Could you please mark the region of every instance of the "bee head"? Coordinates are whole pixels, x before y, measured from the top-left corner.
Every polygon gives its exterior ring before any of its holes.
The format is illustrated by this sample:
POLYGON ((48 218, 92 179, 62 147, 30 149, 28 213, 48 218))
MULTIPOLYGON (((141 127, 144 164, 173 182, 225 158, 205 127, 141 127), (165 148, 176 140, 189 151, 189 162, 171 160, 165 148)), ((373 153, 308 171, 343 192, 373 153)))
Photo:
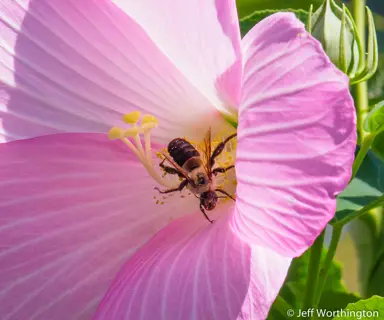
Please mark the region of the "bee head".
POLYGON ((205 209, 209 211, 214 209, 216 206, 218 199, 216 192, 212 191, 208 191, 201 194, 201 203, 205 209))

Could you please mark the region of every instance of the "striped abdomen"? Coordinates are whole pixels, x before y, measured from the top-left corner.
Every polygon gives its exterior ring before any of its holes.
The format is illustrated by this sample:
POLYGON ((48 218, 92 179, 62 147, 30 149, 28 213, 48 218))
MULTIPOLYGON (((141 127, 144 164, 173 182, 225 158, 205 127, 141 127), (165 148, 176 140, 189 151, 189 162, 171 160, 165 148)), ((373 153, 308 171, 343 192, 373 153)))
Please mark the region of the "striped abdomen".
POLYGON ((177 138, 173 140, 168 144, 168 151, 170 155, 179 166, 182 167, 185 163, 185 162, 193 157, 200 157, 200 155, 198 151, 187 141, 181 138, 177 138))

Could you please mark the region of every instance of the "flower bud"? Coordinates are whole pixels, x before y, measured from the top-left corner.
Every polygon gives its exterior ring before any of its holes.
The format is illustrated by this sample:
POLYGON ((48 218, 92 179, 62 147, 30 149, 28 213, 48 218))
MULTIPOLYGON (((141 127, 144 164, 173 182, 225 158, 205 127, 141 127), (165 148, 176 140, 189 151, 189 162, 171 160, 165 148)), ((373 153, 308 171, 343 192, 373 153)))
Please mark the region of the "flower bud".
POLYGON ((352 19, 346 14, 346 11, 337 6, 333 0, 326 0, 311 17, 311 32, 313 36, 321 42, 325 51, 335 65, 344 72, 348 74, 353 74, 357 71, 359 58, 359 52, 354 30, 352 19))
POLYGON ((364 52, 355 23, 348 9, 343 4, 341 9, 333 0, 325 0, 318 10, 312 14, 312 10, 310 10, 308 21, 308 31, 317 39, 321 42, 325 51, 335 65, 350 77, 351 84, 367 80, 373 75, 377 68, 377 42, 375 29, 371 12, 367 6, 368 36, 368 51, 367 56, 364 52))

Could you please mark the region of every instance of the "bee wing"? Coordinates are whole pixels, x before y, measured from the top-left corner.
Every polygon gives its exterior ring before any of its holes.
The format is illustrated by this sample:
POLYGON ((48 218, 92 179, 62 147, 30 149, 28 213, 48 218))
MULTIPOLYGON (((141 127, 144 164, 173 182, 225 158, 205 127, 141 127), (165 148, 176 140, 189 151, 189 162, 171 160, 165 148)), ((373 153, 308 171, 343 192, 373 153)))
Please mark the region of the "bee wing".
POLYGON ((211 160, 212 152, 211 128, 209 127, 208 131, 204 139, 204 151, 203 149, 204 155, 204 163, 205 169, 209 178, 210 177, 212 176, 211 160))
POLYGON ((179 171, 183 176, 192 186, 192 187, 196 187, 196 186, 193 180, 189 177, 188 172, 178 165, 171 157, 164 153, 162 153, 163 155, 173 167, 179 171))

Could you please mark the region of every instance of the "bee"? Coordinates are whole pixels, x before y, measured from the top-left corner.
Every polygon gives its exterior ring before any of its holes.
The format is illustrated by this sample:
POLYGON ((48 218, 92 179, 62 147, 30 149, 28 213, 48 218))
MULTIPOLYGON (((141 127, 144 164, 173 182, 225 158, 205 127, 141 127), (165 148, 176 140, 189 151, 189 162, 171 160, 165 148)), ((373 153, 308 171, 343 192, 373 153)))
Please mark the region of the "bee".
POLYGON ((233 197, 224 190, 216 188, 215 177, 220 173, 224 173, 229 170, 234 168, 234 164, 225 168, 220 167, 213 169, 215 164, 215 160, 223 151, 227 143, 237 135, 236 133, 229 136, 212 151, 211 138, 211 129, 209 129, 204 140, 204 158, 202 158, 198 150, 187 141, 181 138, 176 138, 169 142, 167 149, 170 156, 163 154, 164 160, 158 165, 168 174, 178 175, 182 180, 180 184, 177 188, 169 189, 162 191, 155 187, 161 194, 165 194, 183 190, 185 188, 189 189, 196 197, 200 199, 200 209, 208 221, 213 223, 204 210, 210 211, 215 208, 219 198, 230 198, 235 201, 233 197), (168 166, 163 163, 167 160, 172 166, 168 166), (217 193, 223 194, 225 196, 218 196, 217 193))

